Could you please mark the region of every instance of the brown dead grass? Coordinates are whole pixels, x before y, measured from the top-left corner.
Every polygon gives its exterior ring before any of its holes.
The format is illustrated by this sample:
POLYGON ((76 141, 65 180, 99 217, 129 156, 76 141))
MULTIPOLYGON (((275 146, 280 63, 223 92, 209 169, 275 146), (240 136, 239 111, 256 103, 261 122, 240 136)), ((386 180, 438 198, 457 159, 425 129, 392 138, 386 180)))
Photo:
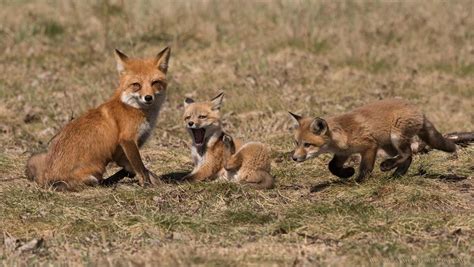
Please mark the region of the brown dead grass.
POLYGON ((469 265, 473 263, 474 218, 473 171, 473 147, 461 149, 456 157, 440 152, 417 156, 408 175, 399 179, 392 179, 378 171, 363 185, 333 183, 320 191, 311 193, 313 186, 329 181, 338 181, 326 170, 327 156, 299 165, 289 161, 288 152, 292 150, 291 123, 286 110, 314 115, 340 113, 372 100, 391 97, 403 97, 420 105, 441 131, 474 130, 474 18, 470 1, 388 3, 360 1, 321 2, 311 1, 273 1, 269 2, 239 1, 103 1, 98 3, 70 1, 0 1, 0 171, 0 232, 4 234, 0 256, 3 265, 31 264, 108 265, 357 265, 402 264, 431 265, 469 265), (45 149, 50 138, 70 119, 99 104, 111 95, 117 83, 112 51, 114 46, 134 56, 154 55, 165 45, 172 45, 169 97, 153 137, 143 150, 146 165, 159 174, 190 170, 192 166, 187 145, 188 137, 181 126, 182 101, 186 95, 206 100, 221 90, 225 91, 224 118, 226 129, 237 137, 271 144, 274 154, 273 173, 278 180, 275 190, 257 191, 226 183, 184 184, 165 184, 159 188, 143 189, 127 180, 114 189, 93 188, 77 193, 60 193, 38 188, 24 179, 23 166, 30 153, 45 149), (15 246, 40 237, 45 243, 38 248, 20 253, 15 246), (448 173, 468 178, 455 182, 440 179, 448 173), (17 245, 6 245, 13 237, 19 240, 17 245))

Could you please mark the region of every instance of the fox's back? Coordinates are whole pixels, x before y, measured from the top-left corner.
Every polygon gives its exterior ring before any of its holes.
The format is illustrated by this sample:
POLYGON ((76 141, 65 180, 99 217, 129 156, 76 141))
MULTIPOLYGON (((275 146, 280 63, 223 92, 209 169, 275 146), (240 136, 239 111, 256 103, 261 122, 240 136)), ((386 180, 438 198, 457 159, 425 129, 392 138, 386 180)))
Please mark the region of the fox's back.
POLYGON ((424 115, 416 106, 405 100, 399 99, 387 99, 370 103, 341 115, 332 117, 328 119, 329 123, 341 128, 347 136, 348 141, 357 145, 363 143, 368 139, 374 139, 380 144, 390 143, 390 135, 399 131, 408 131, 416 133, 422 128, 424 115))
POLYGON ((102 165, 106 165, 112 158, 112 156, 119 144, 120 132, 138 128, 141 118, 136 114, 131 113, 125 114, 118 101, 109 101, 96 108, 90 110, 81 116, 68 123, 58 134, 52 141, 48 154, 50 160, 48 165, 52 170, 63 171, 63 168, 75 169, 75 162, 82 164, 85 162, 102 165), (124 129, 128 127, 133 129, 124 129))
POLYGON ((269 171, 270 169, 270 162, 271 164, 270 155, 271 153, 269 148, 265 144, 258 142, 250 142, 245 144, 239 149, 237 153, 241 154, 242 158, 242 168, 259 169, 269 171))

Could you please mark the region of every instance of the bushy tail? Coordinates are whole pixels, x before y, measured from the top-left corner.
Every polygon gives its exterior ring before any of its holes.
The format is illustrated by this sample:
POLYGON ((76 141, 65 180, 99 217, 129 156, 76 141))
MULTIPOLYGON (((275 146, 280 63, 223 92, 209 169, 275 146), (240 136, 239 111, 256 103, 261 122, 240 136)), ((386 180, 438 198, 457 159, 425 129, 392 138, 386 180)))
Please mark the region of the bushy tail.
POLYGON ((456 147, 455 143, 451 140, 443 137, 443 136, 427 118, 425 116, 422 130, 418 133, 418 136, 432 148, 440 150, 447 152, 454 152, 456 151, 456 147))
POLYGON ((448 133, 444 135, 445 138, 452 141, 453 142, 457 145, 464 147, 470 145, 468 144, 474 143, 474 132, 455 132, 451 133, 448 133))
POLYGON ((41 154, 36 154, 31 156, 28 160, 26 166, 25 174, 29 180, 37 180, 39 176, 41 176, 43 173, 45 169, 46 161, 46 153, 39 153, 41 154))

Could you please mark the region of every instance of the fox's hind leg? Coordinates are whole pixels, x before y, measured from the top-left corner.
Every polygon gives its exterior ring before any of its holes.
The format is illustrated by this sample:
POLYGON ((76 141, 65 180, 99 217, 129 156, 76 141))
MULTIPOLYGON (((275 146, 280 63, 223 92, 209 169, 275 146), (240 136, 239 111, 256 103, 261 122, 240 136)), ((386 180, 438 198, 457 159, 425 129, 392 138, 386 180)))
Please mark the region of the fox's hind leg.
POLYGON ((256 170, 247 173, 244 179, 240 180, 240 183, 243 183, 252 187, 256 189, 269 189, 273 187, 274 185, 274 178, 267 172, 260 170, 256 170))
POLYGON ((31 156, 27 161, 25 173, 28 179, 33 181, 38 179, 38 177, 42 175, 44 171, 46 162, 46 153, 42 153, 40 154, 36 154, 31 156))
POLYGON ((373 170, 376 158, 377 152, 377 147, 372 147, 361 153, 361 162, 360 164, 358 177, 356 179, 357 182, 361 182, 369 175, 370 175, 373 170))
POLYGON ((394 168, 397 168, 393 174, 393 175, 398 176, 404 175, 407 171, 411 164, 412 160, 411 140, 411 136, 409 137, 399 134, 391 133, 391 141, 394 148, 398 151, 398 155, 394 158, 388 159, 382 162, 380 166, 381 171, 388 171, 394 168))
POLYGON ((88 176, 80 177, 74 177, 70 179, 51 181, 49 184, 50 187, 57 191, 77 191, 82 188, 86 186, 95 186, 99 184, 99 179, 92 175, 86 175, 88 176))

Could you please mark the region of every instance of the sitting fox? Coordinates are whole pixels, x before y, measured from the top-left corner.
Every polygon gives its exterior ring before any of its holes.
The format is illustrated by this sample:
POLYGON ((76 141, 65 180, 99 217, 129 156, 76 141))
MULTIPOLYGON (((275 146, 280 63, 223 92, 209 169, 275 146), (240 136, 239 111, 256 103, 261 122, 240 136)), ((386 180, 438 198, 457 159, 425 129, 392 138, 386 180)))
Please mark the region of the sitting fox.
POLYGON ((356 181, 360 182, 372 172, 378 150, 380 149, 386 152, 391 158, 387 159, 381 163, 380 168, 383 172, 396 168, 393 175, 400 176, 406 173, 412 161, 411 141, 413 137, 418 136, 432 148, 448 152, 456 152, 456 146, 452 141, 444 138, 422 112, 409 102, 399 99, 388 99, 371 103, 339 116, 332 116, 325 119, 317 117, 313 118, 299 116, 290 112, 291 116, 297 121, 298 126, 294 134, 296 146, 292 159, 298 163, 325 153, 333 153, 334 157, 329 164, 329 169, 331 173, 341 178, 348 178, 354 175, 355 171, 353 167, 343 167, 345 163, 351 155, 357 153, 361 155, 360 169, 356 181))
POLYGON ((212 180, 221 177, 234 181, 251 185, 257 188, 271 188, 273 185, 273 177, 269 174, 270 170, 270 152, 262 143, 250 143, 244 144, 239 140, 235 140, 223 132, 220 114, 220 110, 223 98, 223 94, 221 93, 210 101, 204 102, 196 102, 190 98, 186 98, 184 104, 184 120, 186 128, 192 139, 192 143, 191 150, 194 163, 194 170, 184 178, 189 181, 197 181, 212 180))
POLYGON ((143 185, 157 182, 149 176, 154 176, 144 165, 140 156, 139 149, 146 141, 154 128, 162 105, 165 100, 167 84, 166 76, 170 54, 170 49, 165 47, 156 57, 148 59, 137 59, 129 58, 124 54, 116 49, 115 53, 120 79, 119 86, 110 100, 96 108, 90 110, 85 114, 67 124, 54 138, 47 152, 35 155, 28 159, 26 173, 28 178, 35 181, 42 186, 55 185, 62 189, 72 190, 83 185, 94 185, 103 182, 103 174, 108 163, 113 161, 125 169, 120 172, 133 176, 138 173, 139 184, 143 185))

